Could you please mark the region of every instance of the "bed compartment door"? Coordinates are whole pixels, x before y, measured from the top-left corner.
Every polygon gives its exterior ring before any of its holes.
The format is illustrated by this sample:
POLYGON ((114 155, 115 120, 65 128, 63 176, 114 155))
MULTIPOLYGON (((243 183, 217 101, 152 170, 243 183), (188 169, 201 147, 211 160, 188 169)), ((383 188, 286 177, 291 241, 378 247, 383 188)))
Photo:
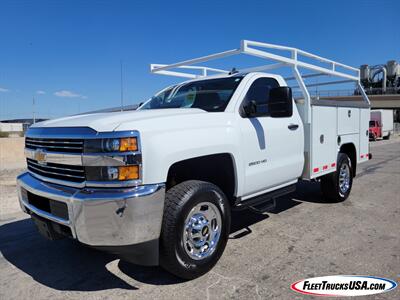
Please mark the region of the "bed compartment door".
POLYGON ((311 172, 311 178, 315 178, 336 170, 335 164, 337 159, 337 107, 319 106, 312 106, 312 147, 311 172))
POLYGON ((360 122, 359 123, 360 118, 360 109, 358 108, 344 107, 338 107, 338 134, 340 135, 353 134, 359 133, 360 127, 359 128, 360 122))

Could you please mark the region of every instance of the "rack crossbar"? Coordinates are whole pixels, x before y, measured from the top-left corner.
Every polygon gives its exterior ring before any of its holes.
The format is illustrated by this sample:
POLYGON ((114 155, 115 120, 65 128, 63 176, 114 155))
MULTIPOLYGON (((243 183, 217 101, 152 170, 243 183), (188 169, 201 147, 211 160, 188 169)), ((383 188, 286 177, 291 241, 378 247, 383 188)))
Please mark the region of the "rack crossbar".
POLYGON ((214 68, 192 65, 239 54, 244 54, 262 58, 278 62, 280 64, 272 64, 243 69, 242 72, 247 72, 272 69, 288 66, 304 68, 317 72, 322 75, 327 75, 340 77, 355 81, 359 81, 359 70, 355 68, 311 53, 303 50, 291 47, 246 40, 242 40, 240 48, 221 52, 175 63, 167 65, 165 64, 151 64, 151 72, 160 74, 177 76, 191 78, 196 78, 202 76, 207 76, 207 71, 213 71, 221 73, 228 73, 228 71, 214 68), (330 65, 329 68, 316 65, 300 60, 298 56, 304 56, 330 65), (189 73, 168 71, 175 68, 186 69, 195 69, 204 71, 201 75, 194 75, 189 73), (291 58, 285 56, 272 53, 264 50, 256 49, 253 47, 284 51, 289 51, 291 54, 291 58), (352 75, 344 72, 338 71, 337 67, 356 73, 356 75, 352 75))

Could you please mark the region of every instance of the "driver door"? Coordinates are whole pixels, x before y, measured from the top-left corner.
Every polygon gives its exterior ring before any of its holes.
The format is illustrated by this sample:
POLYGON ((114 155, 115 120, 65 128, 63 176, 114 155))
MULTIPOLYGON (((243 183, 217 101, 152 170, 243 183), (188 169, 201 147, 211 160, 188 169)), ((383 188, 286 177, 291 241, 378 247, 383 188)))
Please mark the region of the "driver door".
POLYGON ((279 83, 273 78, 263 77, 259 77, 252 82, 241 104, 241 116, 240 121, 242 148, 244 160, 245 180, 243 198, 257 193, 261 194, 269 189, 290 184, 301 175, 304 161, 303 151, 304 151, 303 129, 301 120, 296 108, 297 107, 293 107, 293 114, 289 117, 284 117, 274 118, 269 116, 268 107, 269 92, 272 88, 279 87, 279 83), (256 117, 247 117, 242 107, 249 101, 255 101, 257 104, 257 112, 262 112, 264 116, 256 117))

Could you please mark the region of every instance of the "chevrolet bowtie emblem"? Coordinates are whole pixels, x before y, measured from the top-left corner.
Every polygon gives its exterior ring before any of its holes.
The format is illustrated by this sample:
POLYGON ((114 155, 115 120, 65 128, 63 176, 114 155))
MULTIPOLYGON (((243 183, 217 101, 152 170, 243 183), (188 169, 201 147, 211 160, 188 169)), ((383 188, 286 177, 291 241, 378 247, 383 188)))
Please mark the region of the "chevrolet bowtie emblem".
POLYGON ((46 151, 42 149, 36 149, 36 151, 34 153, 34 159, 40 164, 46 164, 46 151))

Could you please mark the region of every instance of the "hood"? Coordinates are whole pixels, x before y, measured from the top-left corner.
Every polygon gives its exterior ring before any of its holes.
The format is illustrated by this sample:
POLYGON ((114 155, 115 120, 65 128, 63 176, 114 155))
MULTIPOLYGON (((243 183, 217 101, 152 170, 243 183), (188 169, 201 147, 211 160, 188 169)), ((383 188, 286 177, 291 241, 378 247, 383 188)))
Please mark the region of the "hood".
POLYGON ((121 112, 105 113, 100 113, 77 115, 56 119, 46 121, 37 123, 31 126, 32 128, 37 127, 89 127, 99 132, 106 132, 115 130, 119 125, 128 122, 132 122, 156 118, 171 117, 182 115, 187 115, 206 114, 208 113, 200 109, 189 108, 181 109, 162 109, 142 110, 121 112))

